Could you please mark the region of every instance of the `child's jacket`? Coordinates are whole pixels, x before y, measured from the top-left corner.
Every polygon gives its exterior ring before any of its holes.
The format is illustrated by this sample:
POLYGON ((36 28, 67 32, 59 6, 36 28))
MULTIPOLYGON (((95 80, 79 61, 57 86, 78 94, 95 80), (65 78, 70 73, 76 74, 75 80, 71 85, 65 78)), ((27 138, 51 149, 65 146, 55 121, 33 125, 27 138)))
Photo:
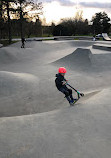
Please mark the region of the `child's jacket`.
POLYGON ((63 87, 66 87, 66 85, 62 85, 64 80, 65 81, 67 80, 63 77, 65 76, 63 76, 59 73, 57 74, 56 75, 55 84, 58 90, 59 90, 63 87))

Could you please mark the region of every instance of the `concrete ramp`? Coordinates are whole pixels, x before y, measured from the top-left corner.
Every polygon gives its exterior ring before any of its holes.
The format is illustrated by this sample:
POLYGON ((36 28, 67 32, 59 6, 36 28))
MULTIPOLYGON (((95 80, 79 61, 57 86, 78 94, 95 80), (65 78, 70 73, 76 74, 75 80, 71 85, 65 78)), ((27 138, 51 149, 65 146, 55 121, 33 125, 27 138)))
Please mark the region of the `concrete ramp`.
POLYGON ((38 86, 39 82, 38 78, 33 75, 25 73, 17 73, 7 72, 1 71, 0 74, 0 117, 16 116, 20 115, 24 115, 32 113, 34 113, 35 109, 35 107, 37 103, 34 103, 33 99, 37 97, 38 86))
POLYGON ((92 48, 97 49, 109 51, 111 51, 111 45, 105 44, 101 44, 97 43, 99 44, 94 44, 92 47, 92 48))
POLYGON ((54 64, 56 64, 62 66, 67 66, 71 68, 76 68, 74 67, 78 68, 82 68, 91 66, 92 53, 91 53, 90 49, 78 48, 73 52, 73 53, 66 56, 54 62, 54 64))
POLYGON ((102 33, 102 35, 103 39, 107 41, 111 41, 111 37, 110 39, 107 33, 102 33))
POLYGON ((86 102, 84 101, 87 101, 102 91, 97 90, 99 91, 93 91, 85 93, 84 92, 84 97, 81 97, 75 105, 77 104, 84 103, 86 102))
MULTIPOLYGON (((7 118, 0 118, 0 150, 1 148, 0 154, 1 158, 59 158, 109 158, 111 154, 111 107, 108 103, 110 100, 106 103, 106 98, 102 98, 100 102, 101 104, 96 103, 97 100, 93 96, 93 103, 91 104, 87 103, 72 107, 68 107, 61 110, 58 110, 51 112, 26 116, 7 118), (106 104, 102 104, 104 100, 106 104)), ((111 91, 108 91, 108 98, 111 98, 111 91)), ((104 92, 103 93, 104 96, 104 92)))

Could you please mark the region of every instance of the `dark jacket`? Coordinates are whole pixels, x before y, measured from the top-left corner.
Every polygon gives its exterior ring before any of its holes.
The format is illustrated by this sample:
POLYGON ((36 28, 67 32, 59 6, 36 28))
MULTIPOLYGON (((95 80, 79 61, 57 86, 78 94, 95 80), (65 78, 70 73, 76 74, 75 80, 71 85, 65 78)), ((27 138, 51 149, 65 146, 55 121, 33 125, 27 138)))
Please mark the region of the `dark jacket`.
POLYGON ((55 84, 58 90, 59 90, 63 87, 66 87, 66 85, 62 85, 63 82, 61 81, 65 81, 67 80, 63 77, 65 76, 63 76, 59 73, 57 74, 56 75, 55 84))
POLYGON ((21 40, 23 44, 26 40, 24 39, 26 38, 23 38, 21 40))

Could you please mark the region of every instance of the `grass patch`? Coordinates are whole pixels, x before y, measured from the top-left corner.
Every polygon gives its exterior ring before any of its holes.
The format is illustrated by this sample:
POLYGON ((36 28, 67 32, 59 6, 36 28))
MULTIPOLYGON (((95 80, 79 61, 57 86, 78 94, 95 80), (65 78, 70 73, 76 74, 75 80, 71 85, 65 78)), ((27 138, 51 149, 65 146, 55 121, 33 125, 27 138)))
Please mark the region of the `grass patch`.
POLYGON ((79 40, 79 38, 74 38, 74 40, 79 40))
POLYGON ((9 41, 7 40, 1 40, 0 43, 3 44, 3 47, 7 46, 12 44, 17 42, 19 41, 12 41, 11 44, 9 44, 9 41))
POLYGON ((43 39, 43 41, 46 41, 53 40, 55 39, 43 39))

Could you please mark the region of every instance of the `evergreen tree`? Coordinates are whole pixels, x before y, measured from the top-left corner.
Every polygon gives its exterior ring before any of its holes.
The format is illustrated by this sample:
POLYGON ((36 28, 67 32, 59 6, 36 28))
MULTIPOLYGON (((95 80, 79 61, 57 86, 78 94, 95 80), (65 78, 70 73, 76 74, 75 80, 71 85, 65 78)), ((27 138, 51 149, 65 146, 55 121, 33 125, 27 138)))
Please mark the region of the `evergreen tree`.
POLYGON ((96 13, 94 17, 92 18, 93 26, 92 24, 93 28, 94 34, 107 33, 109 33, 110 23, 109 24, 110 19, 106 13, 105 12, 101 13, 103 12, 98 12, 100 13, 96 13))

